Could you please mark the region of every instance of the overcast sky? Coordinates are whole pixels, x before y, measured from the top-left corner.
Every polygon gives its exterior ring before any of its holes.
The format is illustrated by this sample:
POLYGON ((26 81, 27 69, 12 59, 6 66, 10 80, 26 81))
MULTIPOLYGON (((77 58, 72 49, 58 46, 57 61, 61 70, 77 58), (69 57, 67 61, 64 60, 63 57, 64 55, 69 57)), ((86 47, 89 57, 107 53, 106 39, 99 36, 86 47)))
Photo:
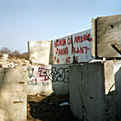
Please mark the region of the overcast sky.
POLYGON ((26 47, 27 43, 27 40, 31 40, 35 41, 40 40, 49 40, 53 39, 77 32, 90 28, 91 24, 91 19, 96 17, 99 16, 105 16, 117 14, 121 14, 121 0, 0 0, 0 48, 3 47, 8 47, 8 48, 13 50, 17 49, 21 52, 27 51, 26 47))

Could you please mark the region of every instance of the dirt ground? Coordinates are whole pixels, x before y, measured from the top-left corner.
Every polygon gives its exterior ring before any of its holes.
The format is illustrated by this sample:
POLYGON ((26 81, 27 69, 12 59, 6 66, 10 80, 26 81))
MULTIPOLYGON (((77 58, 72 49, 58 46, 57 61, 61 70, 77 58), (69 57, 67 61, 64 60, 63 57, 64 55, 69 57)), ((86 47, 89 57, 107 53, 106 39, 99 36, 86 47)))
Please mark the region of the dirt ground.
POLYGON ((41 96, 37 95, 31 96, 29 94, 28 98, 27 113, 27 121, 80 121, 75 117, 74 117, 70 109, 70 105, 61 106, 62 103, 65 102, 69 102, 69 100, 68 96, 59 96, 53 95, 46 97, 48 96, 41 96))

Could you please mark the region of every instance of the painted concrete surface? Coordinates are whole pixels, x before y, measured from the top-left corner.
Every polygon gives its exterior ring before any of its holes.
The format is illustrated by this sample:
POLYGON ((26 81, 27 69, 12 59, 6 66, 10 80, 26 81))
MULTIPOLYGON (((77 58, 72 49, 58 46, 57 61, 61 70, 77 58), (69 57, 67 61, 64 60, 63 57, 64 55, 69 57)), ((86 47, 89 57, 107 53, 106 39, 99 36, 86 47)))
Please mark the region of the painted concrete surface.
POLYGON ((50 72, 51 74, 51 65, 46 66, 44 65, 29 65, 26 69, 27 86, 27 94, 29 95, 44 94, 48 95, 53 92, 52 87, 52 82, 50 72))
POLYGON ((57 64, 53 65, 52 66, 51 72, 52 74, 52 84, 53 92, 57 95, 68 95, 69 93, 69 86, 70 76, 69 78, 70 70, 70 65, 64 64, 55 65, 57 64))
POLYGON ((61 65, 50 65, 46 66, 38 65, 36 66, 32 65, 28 67, 27 68, 26 72, 27 80, 27 93, 28 95, 43 94, 48 95, 53 92, 54 93, 57 95, 65 95, 69 94, 69 69, 70 71, 69 65, 65 64, 61 65))

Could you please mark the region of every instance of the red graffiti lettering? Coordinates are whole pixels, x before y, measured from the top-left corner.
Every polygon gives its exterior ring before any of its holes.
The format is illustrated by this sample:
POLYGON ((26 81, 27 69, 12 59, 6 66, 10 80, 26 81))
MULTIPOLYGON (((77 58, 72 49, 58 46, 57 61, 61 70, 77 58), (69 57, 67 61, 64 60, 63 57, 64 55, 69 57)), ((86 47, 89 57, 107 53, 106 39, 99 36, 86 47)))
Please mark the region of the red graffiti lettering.
POLYGON ((47 81, 48 79, 47 71, 48 69, 41 67, 39 67, 38 70, 38 78, 37 79, 41 81, 47 81))
POLYGON ((70 62, 70 57, 67 57, 66 59, 66 63, 69 64, 70 62))
POLYGON ((54 44, 55 48, 59 46, 63 46, 66 45, 66 40, 64 39, 60 40, 55 40, 54 44))
POLYGON ((74 41, 76 43, 87 41, 90 41, 88 42, 92 41, 92 39, 89 33, 87 34, 82 35, 84 36, 75 36, 74 41))
POLYGON ((72 47, 72 54, 79 54, 77 53, 82 54, 87 54, 89 49, 87 46, 82 47, 78 48, 72 47))
POLYGON ((54 45, 55 49, 57 47, 56 42, 55 40, 54 45))
POLYGON ((60 63, 60 59, 58 57, 57 59, 57 63, 59 64, 60 63))
POLYGON ((48 75, 44 76, 44 81, 47 81, 48 80, 48 76, 46 76, 48 75))
POLYGON ((89 49, 89 48, 85 46, 85 47, 82 48, 84 49, 86 54, 87 54, 87 53, 89 49))
POLYGON ((72 40, 72 37, 68 37, 67 41, 68 43, 68 45, 70 45, 72 40))
POLYGON ((56 51, 56 54, 61 55, 68 55, 68 47, 62 49, 58 49, 57 47, 56 51))
POLYGON ((84 53, 83 47, 82 49, 80 46, 80 50, 79 53, 82 54, 84 53))
POLYGON ((80 41, 80 36, 75 36, 74 42, 77 43, 81 42, 80 41))
POLYGON ((54 60, 56 60, 56 56, 54 56, 54 60))

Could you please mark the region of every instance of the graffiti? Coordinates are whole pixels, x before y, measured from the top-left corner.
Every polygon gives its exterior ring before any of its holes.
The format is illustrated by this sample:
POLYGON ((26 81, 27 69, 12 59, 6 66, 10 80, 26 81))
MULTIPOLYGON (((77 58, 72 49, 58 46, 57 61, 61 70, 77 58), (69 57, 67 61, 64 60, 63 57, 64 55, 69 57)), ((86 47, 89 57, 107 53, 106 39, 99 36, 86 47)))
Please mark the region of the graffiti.
MULTIPOLYGON (((92 41, 92 38, 90 32, 87 31, 87 33, 82 35, 81 36, 81 32, 80 34, 75 36, 74 39, 74 43, 81 43, 86 41, 90 41, 88 42, 92 41)), ((54 43, 54 47, 63 46, 67 45, 66 44, 70 45, 72 40, 72 37, 68 37, 66 41, 66 38, 60 39, 55 40, 54 43)))
POLYGON ((80 35, 75 36, 74 38, 74 42, 77 43, 81 43, 85 41, 87 41, 91 42, 92 40, 91 34, 90 33, 86 33, 86 34, 80 36, 80 35))
POLYGON ((40 67, 30 67, 32 66, 28 67, 27 72, 28 70, 28 84, 33 85, 37 85, 39 84, 45 86, 49 84, 49 80, 53 82, 61 82, 68 83, 69 81, 69 68, 60 67, 56 68, 58 67, 52 67, 51 69, 39 66, 40 67))
POLYGON ((64 81, 65 77, 65 70, 62 68, 56 69, 56 67, 53 67, 52 70, 51 75, 52 73, 52 78, 53 82, 56 81, 64 81))
POLYGON ((44 67, 39 67, 41 66, 37 67, 30 67, 32 66, 28 67, 27 72, 28 70, 28 81, 29 79, 28 84, 33 85, 38 85, 39 84, 45 86, 49 84, 49 75, 48 77, 49 73, 49 69, 48 69, 44 67))
POLYGON ((51 74, 50 72, 49 77, 52 81, 53 82, 61 82, 68 83, 69 81, 69 77, 68 72, 69 74, 69 68, 61 68, 63 67, 60 68, 52 67, 51 74))
POLYGON ((49 79, 48 76, 49 69, 47 69, 39 67, 38 70, 38 78, 41 78, 40 81, 47 81, 49 79))

